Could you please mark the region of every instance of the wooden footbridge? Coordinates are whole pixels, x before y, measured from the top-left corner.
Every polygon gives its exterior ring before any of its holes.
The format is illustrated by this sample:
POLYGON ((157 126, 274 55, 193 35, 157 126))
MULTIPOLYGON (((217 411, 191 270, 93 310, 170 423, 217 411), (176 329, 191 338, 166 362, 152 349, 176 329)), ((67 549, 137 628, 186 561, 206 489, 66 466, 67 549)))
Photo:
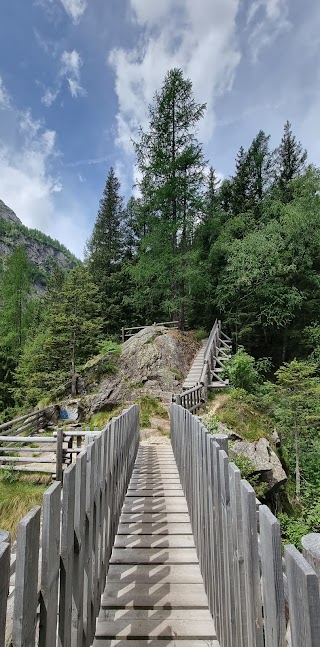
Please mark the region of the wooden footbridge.
POLYGON ((279 523, 266 506, 260 505, 251 486, 242 480, 238 468, 229 462, 227 436, 210 436, 198 418, 179 405, 171 404, 171 446, 139 446, 139 410, 136 404, 111 421, 64 472, 63 484, 56 482, 44 493, 42 510, 37 506, 20 522, 16 548, 11 547, 8 533, 0 532, 0 645, 62 647, 208 647, 320 647, 320 535, 308 535, 303 540, 303 555, 293 546, 285 546, 285 560, 282 555, 279 523))

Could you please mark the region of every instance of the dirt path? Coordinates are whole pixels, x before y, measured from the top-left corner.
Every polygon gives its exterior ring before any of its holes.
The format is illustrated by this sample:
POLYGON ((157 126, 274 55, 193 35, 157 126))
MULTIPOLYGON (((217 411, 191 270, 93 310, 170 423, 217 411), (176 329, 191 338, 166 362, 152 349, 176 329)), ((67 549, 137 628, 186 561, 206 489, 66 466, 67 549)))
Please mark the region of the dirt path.
POLYGON ((211 413, 216 413, 221 406, 226 400, 229 397, 225 394, 220 394, 222 395, 218 395, 213 401, 209 401, 208 404, 208 408, 210 412, 211 413))

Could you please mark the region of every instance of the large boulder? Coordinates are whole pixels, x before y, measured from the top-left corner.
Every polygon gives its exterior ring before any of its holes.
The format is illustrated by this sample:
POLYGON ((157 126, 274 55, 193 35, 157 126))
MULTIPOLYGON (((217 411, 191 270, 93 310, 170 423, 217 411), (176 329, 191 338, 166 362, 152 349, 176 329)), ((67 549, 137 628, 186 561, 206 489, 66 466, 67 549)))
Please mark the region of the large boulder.
POLYGON ((254 467, 252 474, 258 474, 261 481, 267 483, 268 487, 266 493, 276 492, 280 487, 284 485, 287 480, 287 476, 278 457, 272 448, 269 441, 264 437, 255 442, 249 442, 242 439, 233 441, 230 448, 230 458, 234 457, 238 455, 243 455, 250 459, 254 467))
POLYGON ((116 362, 115 371, 100 383, 97 393, 92 396, 91 407, 92 412, 111 408, 119 404, 133 401, 146 395, 170 400, 172 393, 180 392, 183 381, 198 347, 197 343, 189 333, 182 333, 175 330, 170 330, 162 326, 153 325, 145 328, 127 340, 122 346, 122 352, 116 362))

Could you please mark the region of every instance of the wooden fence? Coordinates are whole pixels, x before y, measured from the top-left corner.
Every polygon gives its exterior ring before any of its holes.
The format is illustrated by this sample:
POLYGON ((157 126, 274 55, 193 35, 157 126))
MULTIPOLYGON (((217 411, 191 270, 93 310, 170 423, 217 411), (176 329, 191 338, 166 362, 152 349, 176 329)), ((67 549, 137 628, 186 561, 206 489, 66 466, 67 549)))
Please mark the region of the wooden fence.
MULTIPOLYGON (((219 355, 227 359, 228 344, 231 340, 221 331, 221 321, 216 320, 211 331, 206 347, 204 355, 204 362, 199 383, 192 388, 185 391, 179 394, 173 395, 173 401, 193 413, 199 410, 207 400, 208 394, 208 388, 214 386, 214 379, 217 379, 216 386, 219 385, 220 378, 218 372, 222 372, 223 368, 218 363, 223 364, 219 359, 219 355)), ((227 383, 225 381, 224 387, 227 383)))
POLYGON ((74 461, 76 457, 82 450, 83 441, 87 442, 94 438, 99 432, 84 431, 70 432, 63 429, 59 429, 50 436, 0 436, 0 469, 3 470, 9 468, 14 471, 33 472, 50 474, 55 475, 56 480, 62 481, 63 476, 63 469, 74 461))
POLYGON ((128 339, 142 330, 149 325, 160 326, 164 326, 169 328, 178 329, 179 323, 178 321, 172 321, 168 322, 163 322, 151 324, 146 324, 143 326, 136 326, 124 328, 124 326, 121 330, 121 342, 123 343, 128 339))
POLYGON ((120 416, 112 420, 101 433, 77 457, 76 463, 69 466, 64 473, 63 490, 61 499, 61 482, 55 483, 46 491, 43 498, 42 525, 40 531, 41 507, 35 507, 19 524, 16 549, 16 562, 13 594, 8 597, 10 578, 10 541, 6 533, 0 534, 0 645, 10 645, 12 640, 14 647, 30 647, 36 644, 42 647, 88 647, 93 641, 96 619, 100 606, 100 597, 103 590, 122 505, 135 460, 139 441, 139 406, 133 405, 120 416))
POLYGON ((265 505, 260 505, 253 489, 246 481, 242 480, 239 469, 228 460, 227 449, 228 441, 227 436, 214 436, 209 434, 200 421, 183 407, 171 404, 171 433, 172 445, 188 505, 201 570, 209 602, 209 607, 215 622, 217 634, 221 647, 319 647, 320 643, 320 535, 307 536, 302 540, 304 557, 294 546, 285 546, 285 569, 283 565, 279 522, 265 505))
POLYGON ((42 427, 44 428, 48 425, 48 420, 46 414, 49 409, 45 408, 19 417, 9 421, 0 425, 0 433, 5 431, 12 436, 24 433, 31 433, 37 431, 42 427))

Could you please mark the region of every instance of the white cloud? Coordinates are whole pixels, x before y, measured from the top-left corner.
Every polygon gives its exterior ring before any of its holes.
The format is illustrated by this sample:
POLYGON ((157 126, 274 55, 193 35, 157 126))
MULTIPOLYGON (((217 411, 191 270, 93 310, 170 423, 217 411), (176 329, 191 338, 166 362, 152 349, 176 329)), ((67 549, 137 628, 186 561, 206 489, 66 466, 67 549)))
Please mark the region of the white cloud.
POLYGON ((192 0, 164 0, 160 2, 150 2, 150 0, 130 0, 134 20, 144 27, 144 34, 140 41, 133 49, 127 50, 123 48, 114 49, 109 56, 109 61, 115 72, 119 109, 117 117, 118 136, 117 140, 127 153, 132 150, 131 137, 135 137, 139 125, 145 126, 147 121, 146 106, 151 103, 155 90, 160 88, 164 77, 168 70, 173 67, 181 67, 187 77, 192 78, 195 97, 198 102, 207 102, 207 112, 198 136, 209 141, 212 136, 215 125, 215 107, 217 98, 230 89, 240 58, 236 35, 236 17, 240 2, 236 0, 200 0, 196 3, 192 0))
MULTIPOLYGON (((25 225, 32 228, 36 228, 58 239, 79 256, 82 256, 84 244, 89 232, 85 220, 83 205, 78 203, 63 187, 59 174, 55 170, 55 165, 60 155, 56 145, 56 132, 45 127, 44 123, 33 118, 30 110, 23 111, 15 107, 11 98, 10 102, 3 111, 0 126, 0 197, 7 205, 13 209, 25 225)), ((5 91, 2 83, 1 88, 5 91)))
POLYGON ((264 47, 268 46, 284 31, 291 27, 288 17, 289 12, 287 0, 254 0, 250 5, 247 18, 247 24, 250 29, 249 42, 253 58, 257 61, 261 51, 264 47))
POLYGON ((41 99, 42 103, 49 108, 57 98, 62 88, 64 80, 66 80, 72 97, 75 98, 86 95, 85 89, 81 86, 80 79, 83 62, 79 54, 76 50, 68 51, 64 50, 60 59, 60 68, 58 77, 55 88, 46 88, 44 94, 41 99))
POLYGON ((77 23, 80 19, 84 13, 87 7, 87 0, 59 0, 63 6, 65 10, 74 22, 77 23))
POLYGON ((0 109, 3 108, 1 109, 7 108, 10 104, 10 100, 9 95, 4 85, 1 76, 0 78, 0 109))

